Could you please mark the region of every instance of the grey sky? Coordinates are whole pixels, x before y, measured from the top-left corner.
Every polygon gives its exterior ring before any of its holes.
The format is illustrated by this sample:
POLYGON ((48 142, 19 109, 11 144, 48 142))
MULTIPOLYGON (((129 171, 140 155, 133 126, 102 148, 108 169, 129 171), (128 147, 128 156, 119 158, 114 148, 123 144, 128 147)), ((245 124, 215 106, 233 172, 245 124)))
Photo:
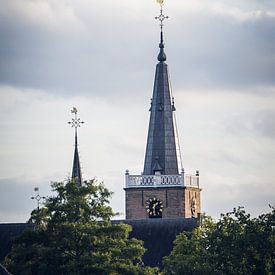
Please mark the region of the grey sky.
MULTIPOLYGON (((154 0, 127 1, 123 0, 82 1, 64 0, 0 0, 0 114, 1 122, 0 163, 0 221, 23 221, 27 219, 31 203, 26 194, 32 195, 32 188, 38 184, 44 193, 48 194, 50 181, 61 180, 70 175, 73 149, 73 133, 66 123, 70 118, 70 108, 77 105, 81 117, 86 123, 80 131, 80 150, 84 176, 89 179, 96 176, 115 192, 112 205, 116 211, 124 212, 124 171, 129 168, 132 173, 140 173, 143 166, 145 146, 149 116, 148 112, 158 48, 159 28, 153 17, 160 12, 154 0), (15 192, 16 196, 12 207, 7 206, 15 192)), ((268 203, 274 204, 275 188, 274 164, 275 146, 274 138, 275 132, 275 5, 274 1, 198 1, 166 0, 165 11, 171 18, 165 23, 165 43, 177 111, 177 118, 184 163, 187 172, 201 171, 201 177, 203 210, 216 217, 222 212, 231 210, 234 206, 243 205, 255 215, 268 210, 268 203)))

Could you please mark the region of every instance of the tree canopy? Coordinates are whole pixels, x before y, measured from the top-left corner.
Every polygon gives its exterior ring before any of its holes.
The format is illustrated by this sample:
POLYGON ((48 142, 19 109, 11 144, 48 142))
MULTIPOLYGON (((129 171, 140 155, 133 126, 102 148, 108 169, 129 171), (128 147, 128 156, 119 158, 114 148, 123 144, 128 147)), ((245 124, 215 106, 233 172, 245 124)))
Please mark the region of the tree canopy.
POLYGON ((114 215, 113 211, 108 205, 111 194, 104 186, 104 185, 93 180, 84 182, 83 186, 79 187, 73 179, 66 182, 57 182, 52 184, 52 189, 55 194, 51 197, 47 198, 43 208, 34 210, 31 214, 29 221, 30 227, 22 235, 15 239, 11 252, 5 260, 5 264, 12 274, 155 274, 157 269, 143 266, 142 257, 145 251, 142 241, 135 239, 128 239, 131 226, 124 224, 112 224, 111 219, 114 215))
MULTIPOLYGON (((110 274, 161 274, 158 269, 144 266, 142 258, 145 251, 142 241, 129 237, 131 226, 124 224, 113 224, 110 219, 115 215, 109 205, 111 193, 103 184, 93 180, 85 182, 81 187, 77 186, 76 181, 70 181, 53 183, 52 188, 54 194, 45 201, 44 207, 33 211, 29 220, 29 228, 21 235, 14 240, 14 244, 10 253, 6 258, 5 265, 12 274, 110 274)), ((177 236, 171 254, 163 259, 164 273, 170 275, 195 274, 233 274, 258 274, 275 274, 275 209, 254 219, 240 207, 222 216, 216 224, 210 217, 204 216, 200 227, 196 228, 191 234, 182 233, 177 236)))
POLYGON ((204 217, 203 222, 201 227, 197 228, 189 238, 183 233, 178 235, 174 243, 174 247, 170 255, 163 260, 165 274, 248 274, 275 274, 275 210, 269 213, 262 215, 257 218, 252 218, 240 207, 222 216, 216 224, 208 217, 204 217))

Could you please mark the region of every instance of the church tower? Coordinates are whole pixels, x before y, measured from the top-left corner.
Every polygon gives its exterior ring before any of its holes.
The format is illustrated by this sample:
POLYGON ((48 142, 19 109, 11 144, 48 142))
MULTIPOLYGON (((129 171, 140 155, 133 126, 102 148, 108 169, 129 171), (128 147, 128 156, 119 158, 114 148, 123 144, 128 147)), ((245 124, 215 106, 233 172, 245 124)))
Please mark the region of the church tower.
POLYGON ((126 203, 126 219, 168 218, 184 218, 197 217, 200 212, 200 199, 199 174, 198 170, 195 175, 186 175, 182 166, 180 148, 177 133, 177 127, 175 117, 176 110, 172 94, 168 71, 168 67, 166 63, 166 55, 164 51, 163 20, 169 18, 163 14, 163 0, 157 0, 160 4, 160 14, 157 18, 160 22, 160 28, 161 26, 158 60, 156 67, 153 94, 151 101, 149 127, 148 132, 143 175, 131 175, 127 169, 126 174, 126 185, 125 189, 126 203))

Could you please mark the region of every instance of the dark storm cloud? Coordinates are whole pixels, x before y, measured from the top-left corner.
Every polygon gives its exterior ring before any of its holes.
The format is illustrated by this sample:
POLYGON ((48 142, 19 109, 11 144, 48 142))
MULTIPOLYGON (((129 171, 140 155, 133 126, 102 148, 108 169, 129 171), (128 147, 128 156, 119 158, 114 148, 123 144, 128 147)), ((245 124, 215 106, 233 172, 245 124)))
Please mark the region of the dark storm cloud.
MULTIPOLYGON (((90 10, 89 19, 79 12, 79 6, 72 7, 77 17, 67 23, 57 27, 46 22, 40 22, 39 17, 30 21, 28 14, 24 15, 18 11, 19 7, 9 4, 8 14, 2 10, 0 20, 0 83, 14 86, 43 89, 68 94, 73 92, 97 94, 117 94, 121 95, 151 88, 153 80, 153 69, 156 61, 158 36, 153 20, 145 21, 136 17, 132 19, 130 14, 123 14, 120 18, 117 10, 113 12, 113 17, 106 18, 103 14, 97 14, 97 10, 90 10)), ((275 18, 264 12, 253 20, 237 21, 229 16, 206 12, 179 17, 172 18, 166 28, 165 38, 169 64, 173 64, 172 69, 172 80, 176 88, 187 86, 234 86, 271 85, 275 84, 275 32, 275 18)))

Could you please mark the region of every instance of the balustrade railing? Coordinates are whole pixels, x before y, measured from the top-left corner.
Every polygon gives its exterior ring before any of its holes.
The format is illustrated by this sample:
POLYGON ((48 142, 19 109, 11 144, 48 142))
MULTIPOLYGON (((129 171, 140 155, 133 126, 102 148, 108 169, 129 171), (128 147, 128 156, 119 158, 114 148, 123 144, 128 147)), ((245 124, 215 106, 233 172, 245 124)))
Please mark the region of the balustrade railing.
POLYGON ((186 186, 191 187, 195 187, 199 188, 199 174, 194 175, 184 174, 184 173, 176 175, 130 175, 128 171, 127 170, 125 176, 126 188, 141 187, 173 187, 177 186, 182 187, 186 186))

